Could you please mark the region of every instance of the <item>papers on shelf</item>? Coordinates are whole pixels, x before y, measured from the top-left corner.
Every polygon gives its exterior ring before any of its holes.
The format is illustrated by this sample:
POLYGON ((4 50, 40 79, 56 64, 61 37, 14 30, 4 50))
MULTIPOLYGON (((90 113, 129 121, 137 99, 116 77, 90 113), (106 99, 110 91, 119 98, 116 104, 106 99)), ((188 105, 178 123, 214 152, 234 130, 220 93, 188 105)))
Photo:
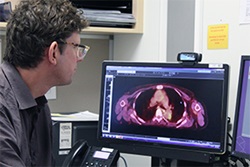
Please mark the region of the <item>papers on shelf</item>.
POLYGON ((91 9, 81 8, 78 10, 82 10, 83 12, 83 14, 90 23, 91 26, 103 26, 122 27, 132 27, 136 22, 136 21, 133 15, 128 13, 122 13, 118 10, 107 10, 91 9))
POLYGON ((99 115, 95 113, 87 111, 80 111, 80 112, 69 114, 55 113, 51 113, 52 119, 54 121, 98 121, 99 117, 99 115))

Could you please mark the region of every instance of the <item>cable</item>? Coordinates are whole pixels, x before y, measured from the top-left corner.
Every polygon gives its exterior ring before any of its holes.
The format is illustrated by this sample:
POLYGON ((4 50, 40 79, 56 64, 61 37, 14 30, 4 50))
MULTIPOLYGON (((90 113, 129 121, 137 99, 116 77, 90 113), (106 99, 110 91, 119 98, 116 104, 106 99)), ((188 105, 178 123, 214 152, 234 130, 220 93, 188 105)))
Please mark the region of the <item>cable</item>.
POLYGON ((243 166, 244 167, 249 167, 249 165, 246 161, 246 159, 237 157, 236 156, 230 155, 229 157, 231 158, 227 161, 231 164, 232 167, 237 167, 237 161, 239 161, 243 166))
POLYGON ((231 166, 232 167, 237 167, 237 158, 236 157, 231 155, 228 161, 231 166))
POLYGON ((239 160, 243 165, 245 167, 249 167, 249 164, 245 161, 247 160, 243 158, 239 158, 239 160))
POLYGON ((127 165, 126 159, 122 156, 119 157, 123 160, 125 167, 129 167, 127 165))
POLYGON ((230 139, 233 140, 233 138, 229 132, 227 133, 230 139))

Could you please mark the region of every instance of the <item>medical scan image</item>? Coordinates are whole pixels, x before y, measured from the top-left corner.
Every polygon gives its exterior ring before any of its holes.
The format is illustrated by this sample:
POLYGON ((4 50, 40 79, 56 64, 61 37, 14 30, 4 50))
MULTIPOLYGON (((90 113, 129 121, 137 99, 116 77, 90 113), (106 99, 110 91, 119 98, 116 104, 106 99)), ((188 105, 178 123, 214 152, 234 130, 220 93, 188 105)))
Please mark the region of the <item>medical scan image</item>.
POLYGON ((123 94, 115 105, 115 109, 116 119, 120 124, 131 124, 147 126, 158 126, 179 129, 189 128, 190 129, 197 129, 204 128, 207 124, 207 116, 204 104, 201 103, 195 96, 193 92, 185 88, 175 85, 169 84, 163 83, 165 84, 153 84, 145 85, 138 87, 134 88, 123 94))

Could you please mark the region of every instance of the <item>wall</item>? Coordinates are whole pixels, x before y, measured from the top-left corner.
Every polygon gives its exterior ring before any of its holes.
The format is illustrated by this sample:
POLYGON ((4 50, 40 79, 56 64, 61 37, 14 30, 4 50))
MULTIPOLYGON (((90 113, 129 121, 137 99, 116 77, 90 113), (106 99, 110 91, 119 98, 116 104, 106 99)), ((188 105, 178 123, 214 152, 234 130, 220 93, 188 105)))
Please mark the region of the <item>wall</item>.
POLYGON ((234 118, 235 106, 237 90, 239 70, 240 59, 241 55, 247 54, 250 55, 250 24, 246 25, 239 25, 240 4, 240 0, 204 0, 202 6, 204 11, 203 16, 203 29, 202 46, 201 51, 203 54, 203 62, 216 63, 225 63, 229 64, 230 68, 230 77, 229 94, 228 113, 233 122, 234 118), (229 34, 228 48, 226 49, 209 50, 207 47, 207 30, 209 25, 216 25, 219 24, 229 24, 229 31, 228 36, 229 34))
POLYGON ((166 23, 167 17, 167 0, 144 0, 144 32, 142 36, 141 34, 137 35, 132 34, 130 35, 126 34, 114 35, 114 60, 121 60, 144 61, 166 61, 166 45, 167 41, 166 39, 167 21, 166 23))
POLYGON ((195 0, 168 0, 168 8, 167 29, 167 56, 168 54, 167 61, 175 62, 177 58, 177 54, 181 52, 192 52, 194 49, 194 45, 195 17, 195 0))

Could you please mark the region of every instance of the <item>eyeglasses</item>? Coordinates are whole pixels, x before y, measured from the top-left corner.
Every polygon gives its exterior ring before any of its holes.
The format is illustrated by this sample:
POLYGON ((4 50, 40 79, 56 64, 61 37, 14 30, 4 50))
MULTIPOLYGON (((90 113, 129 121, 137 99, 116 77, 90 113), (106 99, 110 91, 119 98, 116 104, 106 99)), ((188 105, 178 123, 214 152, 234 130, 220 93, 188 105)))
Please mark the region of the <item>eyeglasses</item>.
POLYGON ((64 41, 59 41, 61 42, 57 42, 59 43, 71 45, 74 47, 77 47, 78 51, 78 53, 77 58, 80 59, 84 59, 84 58, 87 54, 88 50, 89 52, 90 47, 86 45, 77 44, 73 43, 71 43, 64 41))

